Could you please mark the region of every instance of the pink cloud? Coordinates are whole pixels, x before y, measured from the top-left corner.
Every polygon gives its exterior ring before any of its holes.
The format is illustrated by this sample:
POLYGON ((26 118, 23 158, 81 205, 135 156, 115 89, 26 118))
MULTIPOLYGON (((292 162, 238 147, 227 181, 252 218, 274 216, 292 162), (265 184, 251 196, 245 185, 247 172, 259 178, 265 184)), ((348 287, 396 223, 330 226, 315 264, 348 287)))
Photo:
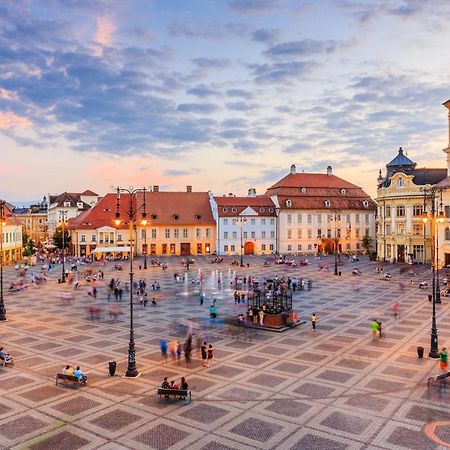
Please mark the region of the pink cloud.
POLYGON ((10 91, 6 89, 0 88, 0 98, 6 100, 17 100, 18 98, 18 96, 16 92, 14 91, 10 91))
POLYGON ((102 16, 97 19, 97 30, 95 35, 95 39, 98 44, 105 46, 111 44, 111 38, 112 34, 115 30, 115 26, 109 18, 102 16))
POLYGON ((24 128, 27 128, 31 126, 31 122, 25 117, 22 117, 12 112, 4 112, 0 111, 0 129, 24 128))

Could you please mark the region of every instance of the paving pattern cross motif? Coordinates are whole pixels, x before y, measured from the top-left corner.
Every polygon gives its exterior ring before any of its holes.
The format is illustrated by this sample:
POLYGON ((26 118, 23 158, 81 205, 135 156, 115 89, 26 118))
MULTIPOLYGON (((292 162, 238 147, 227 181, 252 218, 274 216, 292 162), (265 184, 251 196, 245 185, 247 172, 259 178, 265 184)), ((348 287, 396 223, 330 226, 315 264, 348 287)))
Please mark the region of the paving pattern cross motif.
MULTIPOLYGON (((142 375, 136 379, 122 378, 126 370, 130 319, 127 291, 122 301, 108 301, 106 288, 100 287, 97 300, 87 296, 88 285, 83 282, 78 290, 57 282, 62 267, 52 270, 45 285, 13 294, 6 292, 7 322, 0 322, 0 345, 15 355, 15 367, 0 367, 0 448, 43 450, 108 449, 205 450, 282 449, 291 450, 417 449, 422 450, 450 448, 449 389, 426 386, 427 377, 439 372, 436 361, 428 358, 417 359, 416 348, 423 345, 428 353, 431 310, 426 291, 409 284, 410 274, 399 274, 400 266, 389 266, 394 279, 383 282, 375 271, 376 264, 363 258, 357 263, 343 262, 341 277, 318 271, 318 258, 312 257, 307 267, 263 266, 265 258, 247 257, 250 267, 230 266, 228 257, 223 264, 211 264, 209 258, 197 257, 188 274, 188 283, 176 283, 173 274, 183 272, 180 258, 167 258, 169 270, 153 267, 135 270, 135 278, 149 281, 149 296, 157 297, 157 306, 135 304, 134 317, 137 367, 142 375), (313 290, 293 293, 294 309, 306 323, 281 333, 249 329, 243 331, 233 326, 233 318, 247 309, 245 304, 234 304, 231 282, 235 276, 270 278, 277 276, 301 277, 313 280, 313 290), (188 329, 193 331, 193 352, 191 362, 160 358, 160 339, 184 341, 188 329), (158 399, 155 391, 165 376, 179 383, 184 376, 192 389, 193 402, 158 399), (62 383, 55 387, 55 374, 64 364, 80 365, 89 377, 85 388, 62 383), (202 367, 196 342, 204 340, 214 345, 213 367, 202 367), (372 342, 369 322, 374 318, 383 320, 386 337, 372 342), (202 271, 204 275, 205 304, 200 306, 194 282, 202 271), (208 309, 213 297, 217 302, 218 320, 210 319, 208 309), (313 336, 308 318, 314 312, 318 315, 317 331, 313 336), (100 308, 100 317, 93 321, 86 313, 89 306, 100 308), (394 321, 391 308, 395 301, 400 302, 401 318, 394 321), (117 360, 117 372, 113 378, 108 373, 109 360, 117 360), (63 302, 61 292, 73 294, 73 302, 63 302), (356 265, 363 273, 357 278, 350 273, 356 265), (161 291, 152 291, 151 282, 160 282, 161 291), (115 307, 120 313, 116 319, 108 314, 115 307)), ((437 312, 440 347, 450 346, 450 311, 446 298, 437 312)), ((113 271, 113 263, 94 264, 88 268, 104 270, 106 285, 112 277, 127 282, 127 271, 113 271)), ((4 267, 5 287, 18 276, 13 267, 4 267)), ((417 267, 416 280, 430 280, 430 269, 417 267)), ((78 275, 82 281, 86 266, 80 265, 78 275)))

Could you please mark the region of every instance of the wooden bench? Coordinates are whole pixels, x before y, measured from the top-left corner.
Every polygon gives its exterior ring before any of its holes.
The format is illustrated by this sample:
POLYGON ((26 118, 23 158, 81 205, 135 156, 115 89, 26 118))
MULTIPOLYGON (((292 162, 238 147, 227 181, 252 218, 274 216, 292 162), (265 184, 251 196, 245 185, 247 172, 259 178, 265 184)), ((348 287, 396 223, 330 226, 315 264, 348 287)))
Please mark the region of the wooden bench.
MULTIPOLYGON (((430 385, 435 385, 440 384, 441 381, 446 379, 446 378, 450 377, 450 371, 446 372, 445 372, 435 377, 429 377, 428 380, 428 387, 432 386, 430 385)), ((444 382, 445 384, 445 381, 444 382)))
POLYGON ((6 361, 6 360, 1 354, 0 356, 0 362, 3 367, 7 366, 5 365, 9 365, 13 366, 14 364, 14 362, 12 358, 10 360, 6 361))
POLYGON ((189 390, 178 389, 162 388, 158 388, 157 394, 159 397, 158 401, 162 396, 166 397, 171 396, 180 399, 180 400, 185 399, 189 401, 187 402, 192 402, 191 395, 191 391, 189 390))
POLYGON ((57 373, 55 378, 56 384, 57 385, 58 385, 58 381, 61 380, 74 383, 78 385, 86 385, 86 380, 79 381, 78 377, 77 377, 73 375, 69 375, 60 373, 57 373))

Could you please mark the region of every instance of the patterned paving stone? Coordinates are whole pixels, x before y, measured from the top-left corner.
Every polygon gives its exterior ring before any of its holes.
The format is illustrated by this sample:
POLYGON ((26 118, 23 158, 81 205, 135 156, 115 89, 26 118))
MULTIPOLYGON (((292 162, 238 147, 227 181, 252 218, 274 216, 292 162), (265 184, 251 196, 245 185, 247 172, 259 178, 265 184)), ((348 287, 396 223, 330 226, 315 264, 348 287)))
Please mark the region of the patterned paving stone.
POLYGON ((382 370, 382 373, 388 375, 392 375, 397 377, 404 378, 410 380, 414 379, 415 376, 417 376, 417 371, 411 370, 409 370, 405 368, 392 366, 388 366, 382 370))
POLYGON ((201 450, 236 450, 239 448, 237 447, 232 447, 224 444, 220 442, 215 441, 211 441, 200 449, 201 450))
POLYGON ((234 361, 242 364, 252 366, 257 366, 267 362, 270 359, 250 355, 242 357, 234 361))
POLYGON ((208 370, 209 375, 217 375, 219 376, 228 378, 232 378, 240 374, 244 373, 244 371, 245 370, 234 367, 222 364, 222 365, 217 366, 214 368, 208 370))
POLYGON ((321 422, 321 425, 334 429, 357 435, 361 434, 370 424, 372 422, 369 420, 364 418, 346 414, 338 411, 332 413, 326 418, 321 422))
POLYGON ((53 405, 52 408, 65 414, 74 416, 79 414, 84 411, 87 411, 96 407, 100 405, 100 403, 88 398, 80 396, 82 397, 72 398, 69 400, 53 405))
POLYGON ((26 399, 30 400, 34 402, 40 402, 62 394, 65 392, 63 389, 53 386, 44 386, 29 391, 23 392, 18 395, 26 399))
POLYGON ((0 434, 10 440, 14 440, 38 430, 47 426, 47 423, 35 418, 30 415, 26 415, 3 423, 0 428, 0 434))
POLYGON ((309 369, 310 367, 303 365, 292 363, 287 362, 283 362, 283 363, 277 365, 272 368, 275 370, 291 374, 299 374, 304 371, 309 369))
POLYGON ((33 383, 36 380, 18 375, 11 378, 4 379, 4 378, 1 379, 0 388, 2 390, 7 391, 33 383))
POLYGON ((393 381, 389 381, 384 379, 378 378, 374 378, 366 384, 365 383, 365 387, 376 390, 377 391, 397 391, 403 389, 405 385, 402 383, 393 381))
POLYGON ((295 418, 299 417, 309 410, 311 406, 296 400, 286 399, 281 400, 277 400, 273 402, 264 409, 281 415, 295 418))
POLYGON ((353 359, 342 359, 336 363, 336 366, 343 367, 355 370, 362 370, 369 366, 372 363, 361 361, 360 361, 353 359))
POLYGON ((260 442, 264 442, 268 441, 274 437, 278 433, 282 430, 282 426, 254 418, 248 418, 241 423, 233 427, 230 432, 240 436, 244 437, 260 442))
POLYGON ((332 370, 325 370, 317 375, 317 378, 340 383, 345 383, 353 377, 353 374, 332 370))
POLYGON ((359 395, 353 396, 349 398, 345 401, 345 404, 370 411, 377 411, 381 412, 389 405, 389 401, 385 399, 379 397, 363 394, 365 395, 359 395))
POLYGON ((208 404, 201 404, 195 406, 187 411, 179 415, 185 418, 189 419, 196 422, 205 423, 209 424, 214 422, 228 414, 227 410, 208 404))
POLYGON ((42 440, 43 441, 30 445, 28 448, 31 450, 76 450, 83 447, 87 445, 90 441, 75 434, 68 431, 62 431, 62 432, 42 440))
POLYGON ((272 375, 266 374, 261 374, 248 380, 250 383, 263 386, 275 388, 279 386, 286 381, 286 378, 284 378, 272 375))
POLYGON ((245 389, 237 387, 232 388, 227 390, 219 394, 218 397, 223 399, 236 400, 241 400, 244 402, 254 400, 261 397, 260 393, 256 391, 250 390, 245 389))
POLYGON ((434 449, 438 447, 435 443, 426 437, 422 432, 399 426, 396 426, 393 430, 389 437, 387 439, 387 443, 400 446, 401 448, 405 448, 413 450, 423 450, 434 449))
POLYGON ((116 409, 98 417, 90 422, 91 423, 106 430, 116 431, 128 426, 134 422, 141 419, 142 417, 128 412, 120 409, 116 409))
POLYGON ((316 398, 319 397, 324 398, 332 394, 335 390, 334 388, 323 386, 323 385, 306 382, 301 385, 294 390, 294 393, 307 396, 316 398))
POLYGON ((298 359, 305 361, 312 362, 319 362, 327 358, 327 356, 319 353, 304 352, 297 355, 296 354, 295 358, 298 359))
POLYGON ((450 417, 448 411, 443 411, 420 405, 413 405, 405 415, 406 418, 417 421, 423 421, 427 422, 438 421, 448 421, 450 417))
POLYGON ((346 450, 349 446, 346 444, 337 441, 312 434, 307 434, 294 444, 294 445, 290 447, 290 450, 346 450))
POLYGON ((165 450, 176 444, 180 441, 184 439, 190 435, 186 432, 181 430, 164 424, 159 424, 159 425, 134 437, 134 441, 135 440, 151 448, 159 450, 165 450))

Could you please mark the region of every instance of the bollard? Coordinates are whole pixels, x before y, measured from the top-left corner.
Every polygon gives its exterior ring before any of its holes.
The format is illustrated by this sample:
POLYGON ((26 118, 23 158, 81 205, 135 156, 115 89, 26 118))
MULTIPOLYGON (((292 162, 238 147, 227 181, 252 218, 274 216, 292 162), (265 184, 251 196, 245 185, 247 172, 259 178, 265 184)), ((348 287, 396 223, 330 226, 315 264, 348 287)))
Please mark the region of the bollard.
POLYGON ((417 349, 418 358, 423 358, 424 352, 424 348, 420 346, 418 346, 417 349))
POLYGON ((116 371, 117 363, 117 362, 113 360, 114 361, 109 361, 109 374, 110 376, 114 376, 116 371))

